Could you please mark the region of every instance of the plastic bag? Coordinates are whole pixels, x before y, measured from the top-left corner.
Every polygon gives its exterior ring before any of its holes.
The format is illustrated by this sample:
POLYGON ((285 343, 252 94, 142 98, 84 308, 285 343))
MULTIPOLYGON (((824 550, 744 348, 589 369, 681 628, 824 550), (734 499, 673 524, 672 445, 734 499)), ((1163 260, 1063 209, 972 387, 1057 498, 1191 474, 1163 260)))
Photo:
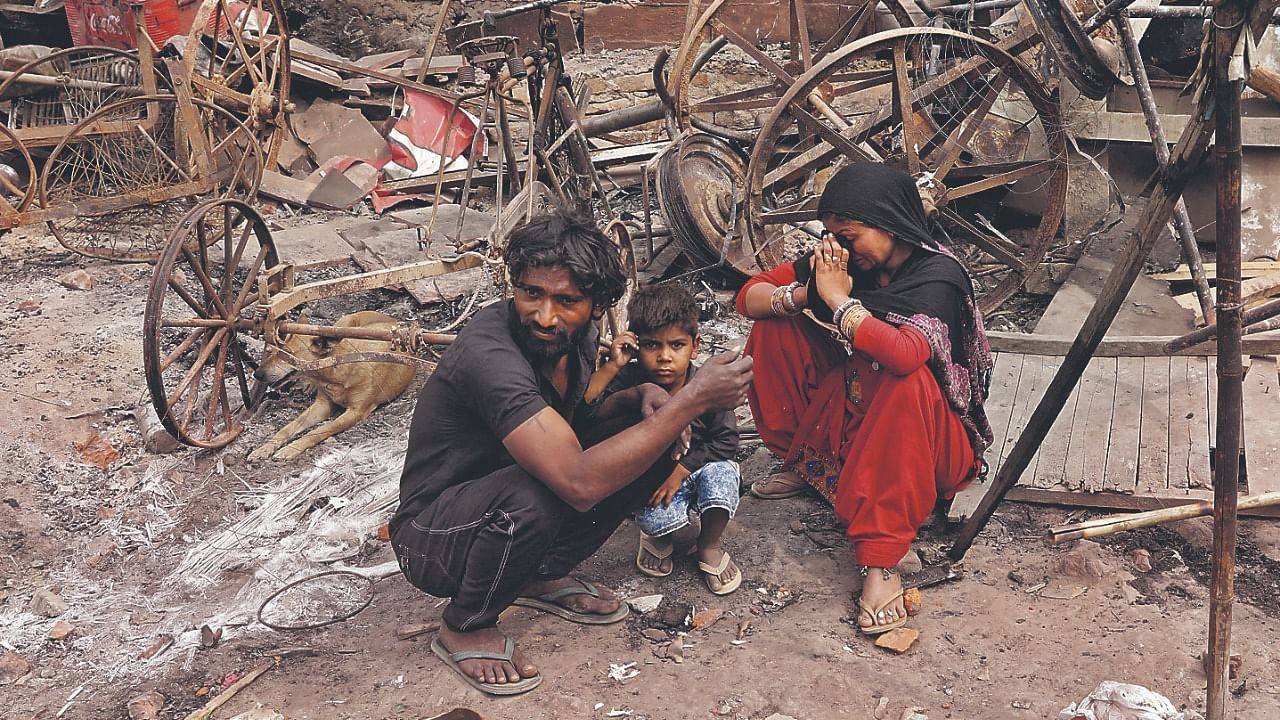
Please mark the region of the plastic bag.
POLYGON ((1086 698, 1063 709, 1059 714, 1059 720, 1188 720, 1167 698, 1142 686, 1103 680, 1086 698))

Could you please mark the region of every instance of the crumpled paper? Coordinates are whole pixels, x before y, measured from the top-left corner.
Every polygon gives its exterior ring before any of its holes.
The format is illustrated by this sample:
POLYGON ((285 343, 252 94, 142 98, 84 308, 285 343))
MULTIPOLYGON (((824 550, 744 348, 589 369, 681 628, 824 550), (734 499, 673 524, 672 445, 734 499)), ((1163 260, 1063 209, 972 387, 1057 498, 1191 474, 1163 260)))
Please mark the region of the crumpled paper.
POLYGON ((1059 720, 1186 720, 1185 716, 1165 697, 1142 686, 1111 681, 1103 681, 1084 699, 1065 708, 1059 714, 1059 720))

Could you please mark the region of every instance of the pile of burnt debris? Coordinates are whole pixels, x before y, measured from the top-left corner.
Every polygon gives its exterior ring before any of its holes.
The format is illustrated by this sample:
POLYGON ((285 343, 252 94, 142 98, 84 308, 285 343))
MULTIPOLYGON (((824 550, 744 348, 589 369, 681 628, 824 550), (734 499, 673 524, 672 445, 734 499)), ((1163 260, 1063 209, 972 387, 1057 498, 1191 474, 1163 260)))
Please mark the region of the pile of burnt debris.
MULTIPOLYGON (((202 198, 236 196, 260 207, 388 211, 404 202, 421 205, 417 238, 391 261, 484 248, 499 255, 504 232, 541 204, 574 205, 607 225, 642 273, 705 272, 727 282, 783 260, 816 237, 815 200, 832 171, 849 162, 888 163, 913 173, 936 220, 970 270, 994 326, 1021 325, 1006 304, 1013 296, 1052 295, 1088 253, 1105 265, 1152 176, 1193 106, 1188 86, 1200 59, 1206 8, 1148 0, 988 0, 951 4, 934 0, 690 0, 687 7, 649 0, 625 4, 545 0, 521 4, 493 2, 462 10, 449 0, 439 3, 428 39, 353 60, 289 34, 289 6, 277 0, 97 4, 39 1, 3 7, 9 27, 42 33, 52 45, 16 45, 0 51, 0 230, 44 223, 70 250, 125 261, 156 260, 173 225, 202 198)), ((1275 204, 1267 180, 1274 157, 1280 78, 1270 69, 1275 33, 1269 27, 1258 40, 1244 102, 1246 275, 1258 275, 1247 299, 1259 302, 1280 288, 1275 204)), ((1212 279, 1199 257, 1215 240, 1212 198, 1195 179, 1148 263, 1184 293, 1166 304, 1189 323, 1211 317, 1212 279)))

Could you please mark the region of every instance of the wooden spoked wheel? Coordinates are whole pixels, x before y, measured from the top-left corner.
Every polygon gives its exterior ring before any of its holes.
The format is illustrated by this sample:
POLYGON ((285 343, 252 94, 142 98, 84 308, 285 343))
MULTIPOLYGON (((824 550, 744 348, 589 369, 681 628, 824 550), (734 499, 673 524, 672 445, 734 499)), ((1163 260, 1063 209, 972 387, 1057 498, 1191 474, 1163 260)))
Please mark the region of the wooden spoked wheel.
POLYGON ((153 68, 143 68, 135 52, 97 46, 85 46, 60 50, 26 63, 16 69, 0 83, 0 100, 10 100, 9 126, 24 136, 28 148, 55 145, 68 128, 75 125, 103 107, 128 98, 169 91, 171 87, 165 77, 153 68))
MULTIPOLYGON (((841 6, 804 0, 790 0, 779 4, 774 18, 761 18, 760 13, 770 11, 759 3, 713 0, 706 5, 685 36, 672 67, 668 88, 675 103, 677 121, 683 129, 693 128, 732 140, 749 143, 759 130, 761 120, 795 81, 845 43, 872 33, 896 27, 911 27, 914 21, 900 0, 853 0, 841 6), (778 28, 766 41, 786 44, 785 56, 762 41, 762 26, 778 28)), ((829 79, 838 86, 845 80, 835 76, 829 79)))
POLYGON ((17 216, 29 208, 36 194, 36 167, 30 154, 14 132, 4 125, 0 123, 0 165, 5 165, 0 170, 0 229, 14 227, 18 220, 17 216))
POLYGON ((144 317, 143 356, 145 373, 153 404, 164 427, 176 438, 189 445, 208 448, 224 447, 241 433, 245 411, 254 409, 265 387, 252 377, 263 353, 263 341, 252 334, 259 277, 280 261, 265 222, 250 206, 234 198, 205 201, 191 211, 176 225, 154 270, 144 317))
POLYGON ((62 245, 80 254, 121 262, 152 262, 159 257, 168 230, 204 196, 254 195, 264 169, 263 154, 253 132, 229 111, 202 101, 181 102, 172 96, 145 96, 112 104, 90 115, 60 141, 45 163, 39 186, 41 205, 55 217, 46 223, 62 245))
POLYGON ((1007 52, 979 38, 944 29, 905 29, 876 34, 835 51, 793 84, 765 121, 748 166, 747 233, 760 267, 772 267, 813 243, 812 237, 796 230, 796 225, 816 219, 815 205, 828 176, 843 164, 877 161, 898 167, 916 178, 926 205, 973 276, 981 309, 987 314, 1015 293, 1053 246, 1062 219, 1066 188, 1065 133, 1057 107, 1030 70, 1007 52), (857 91, 834 97, 821 91, 836 77, 856 76, 857 91))
POLYGON ((244 3, 225 0, 204 0, 187 38, 187 48, 201 47, 200 53, 189 52, 184 60, 195 97, 235 111, 253 132, 269 159, 274 161, 280 146, 289 108, 291 75, 290 68, 289 36, 285 12, 279 0, 248 0, 244 3))

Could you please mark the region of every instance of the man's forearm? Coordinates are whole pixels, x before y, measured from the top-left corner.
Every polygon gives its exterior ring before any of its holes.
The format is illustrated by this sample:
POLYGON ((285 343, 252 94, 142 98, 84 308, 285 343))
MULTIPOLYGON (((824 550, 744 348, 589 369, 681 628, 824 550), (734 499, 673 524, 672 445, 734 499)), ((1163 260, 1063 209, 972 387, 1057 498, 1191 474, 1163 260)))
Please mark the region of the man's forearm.
POLYGON ((616 417, 624 413, 637 411, 643 394, 640 386, 634 386, 614 393, 604 400, 595 411, 594 415, 595 419, 606 419, 616 417))

